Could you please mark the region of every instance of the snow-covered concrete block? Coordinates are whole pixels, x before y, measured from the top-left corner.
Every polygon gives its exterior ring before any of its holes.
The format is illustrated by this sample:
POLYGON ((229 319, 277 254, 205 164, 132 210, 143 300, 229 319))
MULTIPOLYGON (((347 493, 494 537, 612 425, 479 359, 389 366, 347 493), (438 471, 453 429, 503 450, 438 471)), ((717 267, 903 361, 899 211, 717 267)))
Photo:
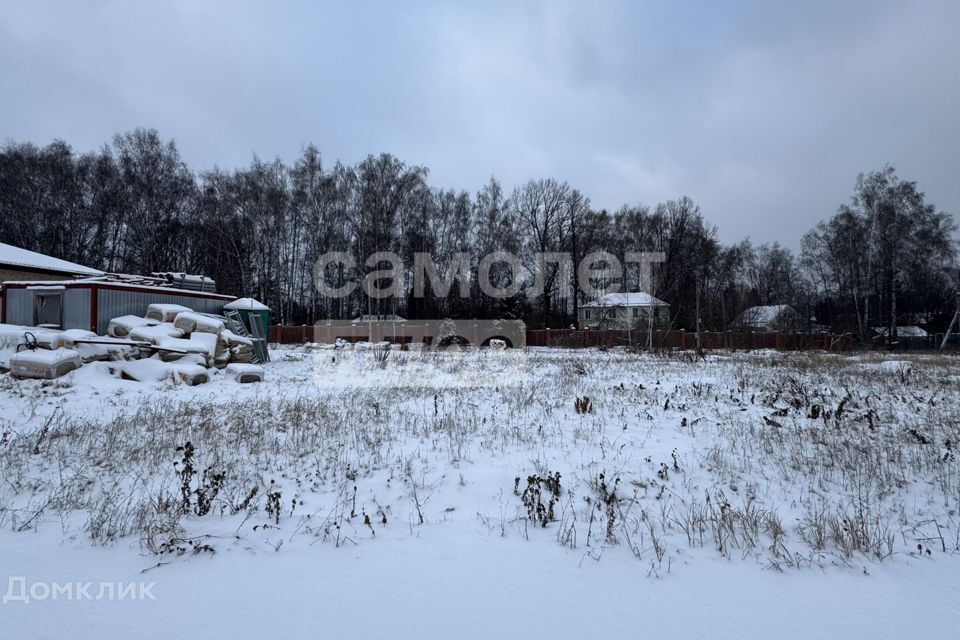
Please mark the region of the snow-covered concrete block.
POLYGON ((130 332, 134 329, 140 327, 154 326, 160 323, 159 321, 132 315, 125 315, 110 320, 107 331, 109 336, 124 338, 129 337, 130 332))
POLYGON ((9 366, 11 375, 20 378, 54 379, 78 368, 83 364, 80 355, 76 350, 60 348, 55 350, 38 349, 21 351, 9 357, 9 366))
POLYGON ((182 305, 167 303, 155 303, 148 305, 145 317, 151 319, 161 322, 168 322, 172 323, 175 319, 177 315, 183 312, 192 312, 193 310, 182 305))
POLYGON ((136 341, 147 342, 151 344, 158 344, 160 340, 168 337, 173 338, 182 338, 183 332, 175 327, 172 322, 164 322, 150 326, 137 327, 129 332, 129 338, 136 341))
POLYGON ((150 358, 126 362, 118 363, 112 368, 124 379, 147 383, 169 381, 191 385, 201 384, 209 381, 209 373, 205 366, 187 361, 189 356, 175 363, 170 363, 154 358, 150 358))
MULTIPOLYGON (((157 344, 162 349, 159 353, 159 358, 166 362, 170 362, 179 360, 187 354, 197 354, 203 357, 205 362, 208 364, 212 363, 214 355, 214 350, 207 340, 197 339, 190 338, 177 338, 167 337, 161 338, 157 344)), ((215 342, 216 336, 212 334, 205 334, 211 336, 215 342)))
POLYGON ((225 373, 240 383, 259 382, 263 382, 265 375, 264 367, 258 365, 250 364, 231 363, 225 368, 225 373))
POLYGON ((179 313, 174 320, 174 326, 186 334, 190 334, 194 332, 218 334, 222 332, 225 327, 223 321, 216 318, 188 311, 179 313))

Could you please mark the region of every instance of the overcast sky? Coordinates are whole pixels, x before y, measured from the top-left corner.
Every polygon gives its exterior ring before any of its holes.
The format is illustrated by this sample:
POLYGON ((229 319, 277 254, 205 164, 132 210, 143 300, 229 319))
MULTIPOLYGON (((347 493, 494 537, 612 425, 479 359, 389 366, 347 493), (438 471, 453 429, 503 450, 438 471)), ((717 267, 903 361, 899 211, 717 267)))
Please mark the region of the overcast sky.
POLYGON ((175 139, 184 159, 196 170, 245 166, 254 155, 293 161, 304 144, 314 141, 328 162, 354 163, 371 153, 387 152, 430 169, 430 184, 474 192, 493 174, 509 189, 532 177, 556 177, 584 191, 597 208, 691 196, 728 243, 749 235, 755 242, 777 240, 796 248, 801 234, 851 196, 857 173, 895 164, 901 177, 915 180, 939 208, 960 215, 960 2, 726 2, 356 2, 51 2, 0 0, 0 138, 44 144, 61 137, 81 152, 96 149, 118 132, 145 125, 175 139))

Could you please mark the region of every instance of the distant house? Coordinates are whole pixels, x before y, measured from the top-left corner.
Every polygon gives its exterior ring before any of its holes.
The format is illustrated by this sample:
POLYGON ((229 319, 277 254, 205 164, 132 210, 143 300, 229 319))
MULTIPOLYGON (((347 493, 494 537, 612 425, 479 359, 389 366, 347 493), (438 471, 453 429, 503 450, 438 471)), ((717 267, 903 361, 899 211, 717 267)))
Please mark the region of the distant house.
MULTIPOLYGON (((929 337, 929 333, 923 329, 915 325, 908 325, 904 326, 897 326, 896 330, 896 334, 898 338, 920 339, 929 337)), ((884 338, 888 336, 889 332, 889 327, 872 327, 876 338, 884 338)))
POLYGON ((626 293, 609 293, 594 301, 584 304, 579 309, 578 318, 580 329, 626 329, 649 328, 648 321, 652 321, 655 327, 669 324, 670 305, 644 292, 628 292, 626 293))
POLYGON ((804 328, 803 318, 790 305, 768 305, 747 307, 733 323, 740 330, 748 331, 767 332, 778 331, 785 332, 798 331, 804 328))
POLYGON ((76 277, 96 277, 105 275, 104 272, 77 264, 0 242, 0 285, 7 281, 53 281, 76 277))

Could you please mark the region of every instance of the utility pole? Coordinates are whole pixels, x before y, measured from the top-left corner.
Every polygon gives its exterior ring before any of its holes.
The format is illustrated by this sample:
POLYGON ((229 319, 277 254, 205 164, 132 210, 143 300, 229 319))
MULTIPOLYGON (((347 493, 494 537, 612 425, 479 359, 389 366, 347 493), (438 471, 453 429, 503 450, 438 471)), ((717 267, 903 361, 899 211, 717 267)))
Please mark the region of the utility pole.
MULTIPOLYGON (((652 352, 653 342, 653 337, 654 325, 657 309, 654 305, 652 293, 648 293, 650 296, 650 305, 647 310, 647 330, 648 334, 647 339, 647 350, 652 352)), ((647 288, 652 290, 652 286, 647 288)))
POLYGON ((696 352, 699 357, 702 353, 701 330, 700 300, 701 288, 699 280, 695 285, 696 303, 696 352))
POLYGON ((956 308, 955 313, 940 345, 940 351, 944 350, 953 330, 960 320, 960 272, 958 272, 957 286, 955 291, 956 301, 956 308))

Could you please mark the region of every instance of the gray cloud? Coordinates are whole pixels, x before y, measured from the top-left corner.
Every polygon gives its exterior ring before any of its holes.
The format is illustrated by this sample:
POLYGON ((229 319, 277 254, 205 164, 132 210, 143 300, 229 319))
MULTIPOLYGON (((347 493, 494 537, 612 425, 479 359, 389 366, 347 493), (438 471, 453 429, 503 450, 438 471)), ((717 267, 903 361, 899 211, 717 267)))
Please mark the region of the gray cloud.
POLYGON ((960 41, 952 33, 960 22, 960 4, 953 2, 654 3, 628 2, 527 2, 477 6, 470 3, 284 3, 222 2, 138 3, 0 2, 0 137, 44 143, 61 137, 83 151, 98 148, 116 132, 147 125, 174 139, 194 169, 241 166, 257 155, 292 160, 307 141, 319 145, 327 161, 355 162, 369 153, 388 151, 411 163, 428 165, 434 185, 474 190, 494 174, 510 187, 534 176, 562 177, 589 195, 596 206, 614 208, 624 203, 648 203, 685 194, 696 199, 727 242, 747 236, 796 246, 802 233, 849 197, 857 173, 894 163, 903 177, 914 179, 942 209, 955 212, 960 204, 960 184, 955 175, 960 158, 960 41))

